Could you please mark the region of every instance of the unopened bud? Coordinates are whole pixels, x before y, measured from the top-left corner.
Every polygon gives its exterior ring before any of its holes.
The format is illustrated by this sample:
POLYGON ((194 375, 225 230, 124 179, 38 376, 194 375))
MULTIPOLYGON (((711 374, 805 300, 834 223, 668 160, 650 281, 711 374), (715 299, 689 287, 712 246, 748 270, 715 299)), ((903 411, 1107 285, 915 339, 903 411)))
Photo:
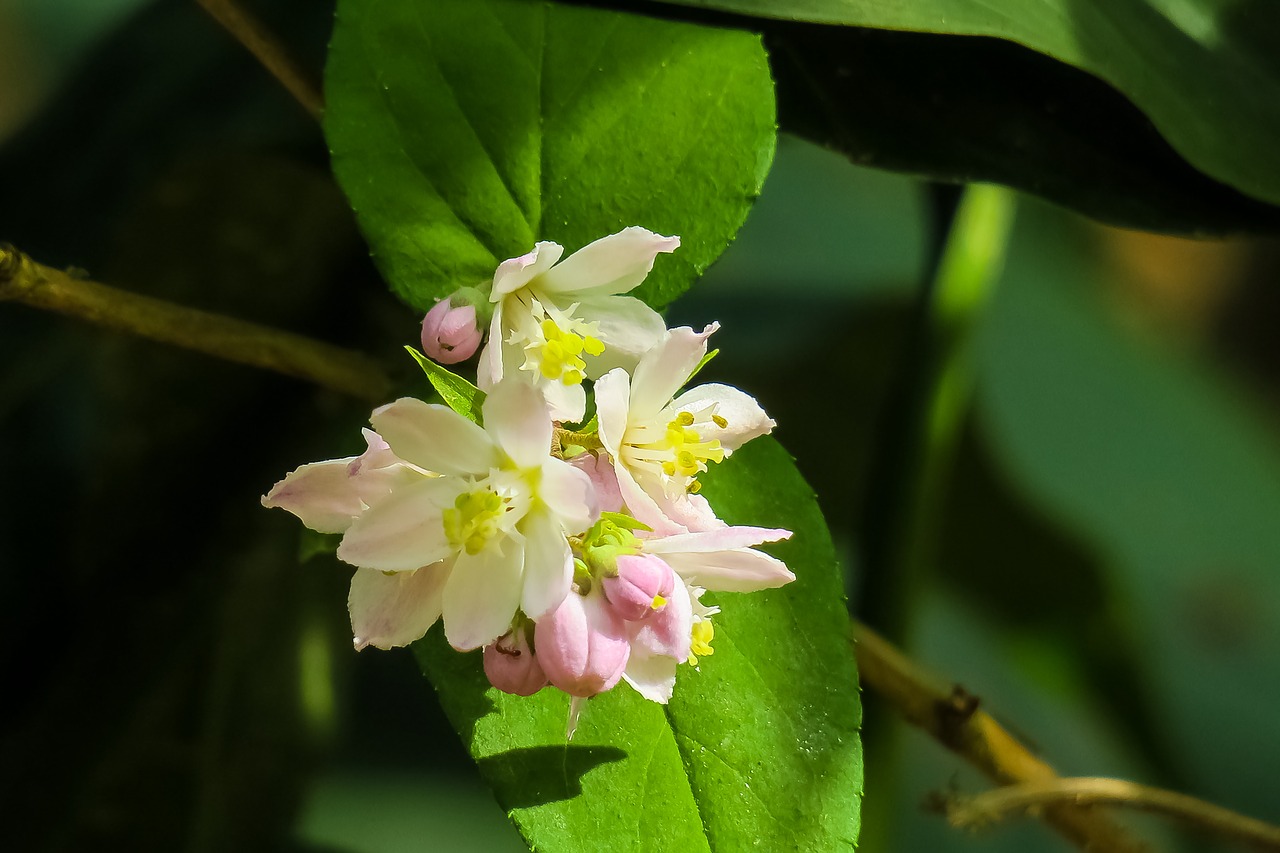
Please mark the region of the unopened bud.
POLYGON ((484 649, 483 656, 484 671, 491 684, 498 689, 514 695, 531 696, 548 683, 547 677, 528 643, 524 627, 509 632, 484 649))
POLYGON ((421 340, 424 353, 441 364, 452 364, 466 360, 477 351, 483 336, 477 322, 476 308, 472 305, 466 304, 454 305, 450 297, 438 302, 423 318, 421 340))
POLYGON ((573 696, 585 698, 612 689, 621 678, 630 654, 630 644, 625 632, 625 627, 599 593, 586 596, 571 591, 557 609, 537 622, 535 632, 539 661, 551 684, 573 696))
POLYGON ((616 558, 617 575, 604 578, 602 582, 605 595, 616 614, 626 621, 640 621, 663 609, 672 593, 675 581, 673 572, 668 564, 659 557, 651 554, 624 554, 616 558))

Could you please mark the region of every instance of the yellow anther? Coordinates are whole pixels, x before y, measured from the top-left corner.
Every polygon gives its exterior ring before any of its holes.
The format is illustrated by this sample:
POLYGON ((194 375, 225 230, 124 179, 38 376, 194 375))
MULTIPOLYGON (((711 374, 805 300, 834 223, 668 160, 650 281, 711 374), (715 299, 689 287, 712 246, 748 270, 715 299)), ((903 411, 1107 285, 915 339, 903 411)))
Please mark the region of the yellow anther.
POLYGON ((651 604, 651 609, 655 610, 660 610, 668 602, 662 595, 655 595, 651 604))
POLYGON ((545 340, 537 350, 538 371, 548 380, 558 380, 569 386, 580 384, 585 378, 585 363, 581 357, 584 352, 592 356, 602 354, 605 346, 598 340, 589 336, 584 337, 562 329, 551 318, 541 320, 539 327, 545 340))
POLYGON ((691 634, 691 651, 687 661, 690 665, 697 666, 699 656, 703 657, 710 656, 714 653, 711 643, 714 636, 714 630, 712 624, 708 619, 693 624, 691 634))
POLYGON ((691 426, 695 423, 695 419, 692 413, 682 410, 672 422, 672 427, 678 426, 683 427, 687 427, 691 426))
POLYGON ((701 489, 701 484, 698 480, 694 479, 689 484, 687 488, 687 493, 692 494, 697 494, 701 489))
POLYGON ((482 489, 474 492, 460 494, 455 501, 455 507, 443 511, 443 524, 446 536, 451 545, 472 555, 479 553, 499 532, 499 521, 504 510, 503 499, 489 489, 482 489))
POLYGON ((717 414, 713 414, 712 419, 716 426, 722 429, 727 428, 728 424, 727 419, 717 414))

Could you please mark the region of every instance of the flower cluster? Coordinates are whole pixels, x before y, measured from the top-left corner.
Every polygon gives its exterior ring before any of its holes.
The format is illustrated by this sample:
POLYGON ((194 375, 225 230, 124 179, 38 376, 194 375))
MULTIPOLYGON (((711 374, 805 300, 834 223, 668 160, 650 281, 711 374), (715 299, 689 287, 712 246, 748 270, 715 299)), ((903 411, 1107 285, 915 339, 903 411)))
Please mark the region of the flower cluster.
POLYGON ((526 255, 501 263, 487 288, 465 288, 432 308, 422 325, 423 352, 443 365, 466 361, 488 339, 479 357, 476 397, 484 397, 476 422, 444 405, 404 397, 373 411, 362 455, 304 465, 286 476, 262 499, 265 506, 287 509, 315 531, 343 534, 336 556, 356 567, 348 600, 355 646, 387 648, 413 643, 440 619, 449 644, 461 651, 483 648, 484 671, 496 689, 529 696, 549 684, 574 697, 574 720, 584 700, 625 681, 647 699, 665 703, 671 696, 678 666, 712 653, 714 607, 701 602, 706 591, 747 592, 780 586, 795 578, 785 564, 754 547, 788 538, 789 530, 725 525, 699 493, 699 475, 775 425, 754 399, 736 388, 711 383, 681 391, 707 358, 708 338, 719 327, 667 329, 659 314, 628 293, 645 279, 659 254, 675 251, 680 241, 633 226, 564 257, 560 245, 541 241, 526 255), (597 414, 583 427, 588 382, 592 384, 597 414))

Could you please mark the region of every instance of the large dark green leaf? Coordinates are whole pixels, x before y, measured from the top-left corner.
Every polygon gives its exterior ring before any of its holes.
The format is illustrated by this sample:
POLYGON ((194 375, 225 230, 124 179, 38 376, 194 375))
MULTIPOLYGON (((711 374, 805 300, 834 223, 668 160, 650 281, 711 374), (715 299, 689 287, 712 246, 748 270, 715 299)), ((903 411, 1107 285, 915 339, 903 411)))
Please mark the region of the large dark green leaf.
POLYGON ((1280 6, 1263 0, 1046 0, 1030 9, 1023 0, 671 0, 685 5, 774 18, 907 31, 996 37, 1021 44, 1097 76, 1131 99, 1184 157, 1202 171, 1259 199, 1280 204, 1280 59, 1280 6))
POLYGON ((421 309, 456 287, 489 280, 498 262, 530 251, 536 240, 552 239, 572 250, 631 224, 683 237, 676 255, 662 258, 638 295, 659 306, 680 294, 732 239, 762 185, 775 145, 774 94, 760 37, 739 31, 713 29, 620 13, 514 0, 393 0, 377 3, 340 2, 326 74, 326 132, 333 154, 333 166, 385 276, 400 296, 421 309))
POLYGON ((850 850, 857 839, 862 785, 857 678, 849 646, 840 572, 826 527, 812 495, 787 454, 772 439, 758 439, 707 476, 706 493, 729 522, 789 526, 797 535, 775 550, 795 571, 798 581, 782 589, 749 595, 719 594, 714 654, 701 660, 698 672, 682 666, 672 703, 667 708, 644 700, 624 685, 588 703, 572 744, 564 743, 569 698, 549 688, 528 699, 488 690, 478 655, 461 655, 447 648, 437 628, 415 649, 443 704, 500 801, 528 841, 539 850, 746 850, 850 850))
POLYGON ((980 413, 1014 481, 1097 549, 1143 668, 1155 736, 1193 793, 1274 821, 1280 814, 1269 780, 1280 757, 1280 726, 1274 710, 1280 699, 1280 612, 1280 455, 1274 439, 1214 374, 1175 355, 1141 347, 1104 320, 1086 285, 1106 278, 1107 268, 1088 262, 1090 242, 1074 220, 1041 205, 1027 205, 1021 210, 1005 277, 979 340, 980 413))

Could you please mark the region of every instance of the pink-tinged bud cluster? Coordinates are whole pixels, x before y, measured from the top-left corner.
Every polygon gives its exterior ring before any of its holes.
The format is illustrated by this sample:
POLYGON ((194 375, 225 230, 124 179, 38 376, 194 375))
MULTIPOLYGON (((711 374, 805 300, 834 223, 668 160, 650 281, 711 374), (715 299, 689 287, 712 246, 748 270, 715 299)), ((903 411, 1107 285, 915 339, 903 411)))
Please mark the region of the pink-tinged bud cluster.
POLYGON ((672 594, 675 578, 670 566, 659 557, 649 554, 620 555, 616 561, 617 575, 604 578, 602 584, 605 595, 616 614, 626 621, 642 621, 664 608, 672 594))
POLYGON ((514 695, 530 696, 537 692, 548 683, 548 679, 528 640, 528 629, 521 627, 508 633, 484 649, 483 656, 484 671, 491 684, 498 689, 514 695))
POLYGON ((424 353, 441 364, 454 364, 469 358, 477 351, 484 335, 478 324, 476 310, 473 305, 465 304, 454 306, 451 299, 447 298, 438 302, 425 316, 422 325, 421 341, 424 353))

